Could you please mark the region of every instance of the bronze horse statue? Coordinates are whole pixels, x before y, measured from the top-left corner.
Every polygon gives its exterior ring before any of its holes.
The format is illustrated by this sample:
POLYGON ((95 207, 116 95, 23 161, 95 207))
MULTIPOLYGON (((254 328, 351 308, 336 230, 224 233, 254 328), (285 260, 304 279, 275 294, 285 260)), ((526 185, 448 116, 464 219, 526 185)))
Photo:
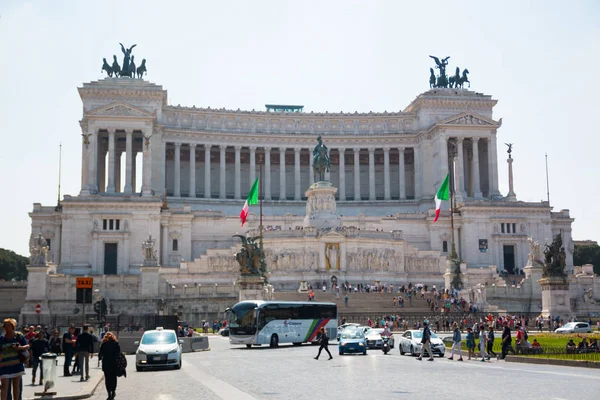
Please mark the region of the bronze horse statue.
POLYGON ((107 63, 106 58, 103 58, 103 65, 101 71, 106 71, 107 75, 110 77, 114 76, 113 75, 113 71, 110 65, 107 63))
POLYGON ((146 59, 143 59, 141 64, 137 69, 137 76, 138 78, 142 78, 145 72, 146 73, 147 73, 146 66, 146 59))
POLYGON ((314 158, 313 164, 314 180, 316 182, 325 180, 325 172, 329 172, 330 168, 330 162, 329 158, 327 154, 327 148, 323 146, 318 148, 317 154, 314 158))

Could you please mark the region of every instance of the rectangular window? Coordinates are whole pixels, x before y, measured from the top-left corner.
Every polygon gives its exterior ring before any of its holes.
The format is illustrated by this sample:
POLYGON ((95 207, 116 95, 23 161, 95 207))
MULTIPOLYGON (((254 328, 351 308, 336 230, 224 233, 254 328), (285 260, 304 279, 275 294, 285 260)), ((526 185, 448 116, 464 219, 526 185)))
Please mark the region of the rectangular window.
POLYGON ((103 219, 103 230, 107 230, 107 219, 103 219))
POLYGON ((449 252, 448 251, 448 243, 447 241, 443 241, 442 244, 442 248, 443 246, 442 251, 445 253, 449 252))
POLYGON ((46 239, 48 250, 51 250, 51 239, 46 239))
POLYGON ((109 221, 109 230, 113 230, 114 228, 114 221, 115 220, 111 219, 109 221))
POLYGON ((512 226, 512 233, 516 233, 516 223, 513 223, 512 226))
POLYGON ((173 239, 172 247, 172 251, 175 252, 179 251, 178 250, 178 239, 173 239))
POLYGON ((115 230, 120 230, 120 220, 116 219, 118 220, 115 220, 115 230))
POLYGON ((510 223, 506 223, 506 233, 511 233, 511 225, 510 223))
POLYGON ((505 224, 503 223, 501 223, 501 233, 505 233, 505 224))

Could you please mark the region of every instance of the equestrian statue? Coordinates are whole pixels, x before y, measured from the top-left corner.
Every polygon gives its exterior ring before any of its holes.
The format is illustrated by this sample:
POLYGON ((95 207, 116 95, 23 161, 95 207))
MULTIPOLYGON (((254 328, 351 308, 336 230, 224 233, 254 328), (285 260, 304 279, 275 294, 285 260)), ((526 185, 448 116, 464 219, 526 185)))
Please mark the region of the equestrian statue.
POLYGON ((441 60, 437 57, 429 55, 436 63, 436 69, 439 69, 439 75, 436 79, 433 68, 430 68, 430 76, 429 80, 430 88, 463 88, 464 84, 467 82, 470 89, 470 82, 468 78, 469 70, 465 68, 461 73, 459 67, 456 67, 455 74, 449 77, 445 75, 449 57, 444 58, 441 60))
POLYGON ((247 237, 243 235, 234 235, 231 237, 239 237, 242 242, 242 247, 235 255, 236 260, 240 266, 240 275, 258 275, 262 276, 266 271, 266 264, 264 258, 264 252, 256 241, 261 236, 251 237, 247 237))
POLYGON ((322 143, 322 139, 320 135, 317 139, 318 143, 313 150, 313 163, 314 181, 316 182, 325 180, 325 172, 330 172, 330 160, 327 147, 322 143))
POLYGON ((136 78, 136 72, 137 74, 137 78, 141 78, 147 73, 146 66, 146 59, 143 59, 141 65, 136 68, 135 57, 132 53, 133 49, 138 45, 135 44, 127 49, 123 44, 119 43, 123 54, 123 60, 122 65, 119 65, 116 55, 113 55, 113 62, 110 66, 104 57, 101 72, 104 71, 110 77, 123 77, 136 78))

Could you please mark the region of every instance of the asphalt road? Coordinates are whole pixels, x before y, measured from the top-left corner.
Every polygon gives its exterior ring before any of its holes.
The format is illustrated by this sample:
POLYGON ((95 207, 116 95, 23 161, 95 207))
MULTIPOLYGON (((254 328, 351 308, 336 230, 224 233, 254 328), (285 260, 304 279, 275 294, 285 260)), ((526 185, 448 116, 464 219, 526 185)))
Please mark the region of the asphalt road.
MULTIPOLYGON (((323 353, 318 361, 313 359, 319 347, 308 345, 298 347, 283 345, 276 349, 263 346, 250 349, 230 346, 227 338, 210 337, 211 351, 184 354, 182 369, 136 372, 131 362, 126 379, 119 379, 116 399, 151 400, 229 399, 235 400, 270 399, 302 400, 329 399, 428 399, 436 398, 487 399, 509 398, 526 399, 569 399, 596 398, 600 389, 600 375, 597 369, 533 365, 492 360, 491 362, 470 361, 460 362, 437 358, 433 362, 419 361, 409 356, 400 356, 397 347, 385 357, 380 350, 370 350, 367 356, 357 355, 337 355, 337 342, 333 341, 329 348, 335 358, 329 362, 323 353)), ((102 383, 93 400, 106 399, 106 393, 102 383)))

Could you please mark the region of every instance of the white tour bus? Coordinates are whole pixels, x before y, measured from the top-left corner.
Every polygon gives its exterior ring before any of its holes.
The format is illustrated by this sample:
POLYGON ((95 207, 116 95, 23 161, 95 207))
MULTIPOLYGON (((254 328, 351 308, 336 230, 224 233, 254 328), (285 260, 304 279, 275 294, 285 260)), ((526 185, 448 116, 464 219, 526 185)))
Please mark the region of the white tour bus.
POLYGON ((298 345, 315 341, 322 326, 325 328, 330 338, 336 338, 337 332, 337 306, 333 303, 279 301, 241 301, 229 310, 229 340, 232 345, 244 344, 248 347, 255 345, 268 344, 272 347, 277 347, 279 343, 291 343, 298 345))

